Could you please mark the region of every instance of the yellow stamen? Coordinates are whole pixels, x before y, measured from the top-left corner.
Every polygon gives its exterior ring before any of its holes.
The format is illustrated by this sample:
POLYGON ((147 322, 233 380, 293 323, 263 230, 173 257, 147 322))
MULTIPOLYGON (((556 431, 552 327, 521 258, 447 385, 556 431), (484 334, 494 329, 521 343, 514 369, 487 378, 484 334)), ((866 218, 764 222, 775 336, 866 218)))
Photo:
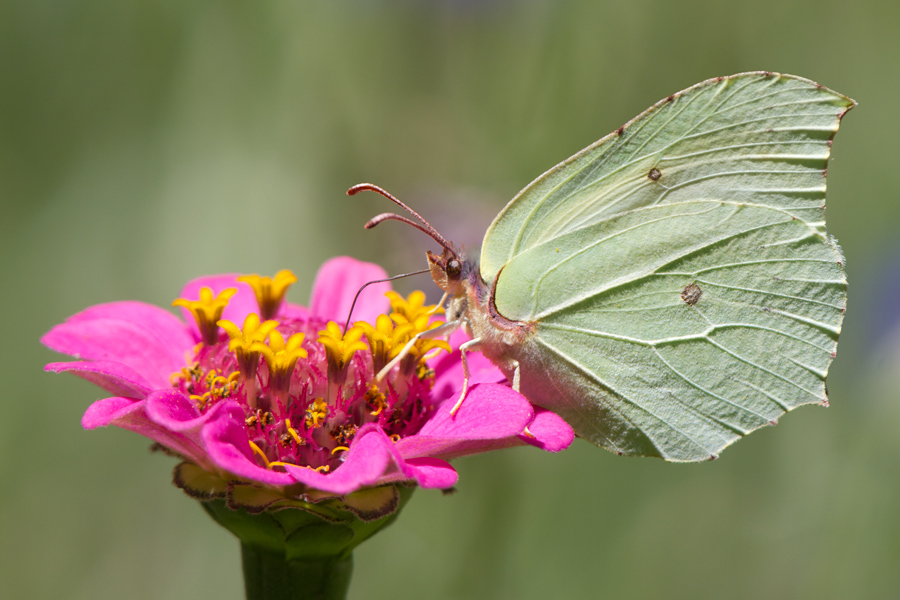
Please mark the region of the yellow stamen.
POLYGON ((273 279, 269 277, 255 274, 238 277, 238 281, 247 283, 253 288, 260 310, 261 318, 270 319, 276 315, 282 303, 288 287, 298 280, 290 270, 281 270, 273 279))
POLYGON ((389 436, 391 440, 395 443, 399 442, 401 438, 402 437, 398 434, 391 434, 393 435, 389 436))
POLYGON ((343 446, 348 445, 355 436, 357 432, 357 426, 351 423, 340 426, 336 431, 332 431, 332 436, 338 446, 343 446))
MULTIPOLYGON (((428 380, 433 380, 435 377, 435 371, 427 366, 424 362, 420 362, 416 368, 416 374, 419 379, 423 381, 428 380)), ((432 357, 441 350, 439 349, 434 352, 427 355, 423 358, 423 361, 432 357)))
POLYGON ((336 446, 331 452, 332 456, 338 452, 343 451, 349 451, 349 448, 345 446, 336 446))
POLYGON ((297 465, 280 461, 273 461, 267 465, 270 469, 276 466, 286 467, 288 465, 297 467, 297 465))
POLYGON ((322 466, 314 468, 316 472, 326 473, 330 471, 330 467, 328 465, 324 465, 322 466))
POLYGON ((380 414, 386 407, 385 396, 379 389, 377 385, 371 384, 365 395, 366 402, 375 407, 374 411, 369 414, 376 416, 380 414))
POLYGON ((293 428, 291 424, 290 419, 285 419, 285 423, 287 432, 293 439, 298 445, 304 445, 306 444, 305 440, 300 437, 297 431, 293 428))
POLYGON ((265 463, 266 468, 270 468, 271 463, 268 461, 267 457, 263 451, 253 442, 249 441, 251 448, 256 454, 260 456, 265 463))
POLYGON ((308 429, 312 429, 321 427, 325 418, 327 417, 328 407, 327 403, 321 398, 316 398, 312 404, 306 409, 306 425, 308 429))
POLYGON ((213 299, 211 288, 203 287, 200 291, 200 299, 196 301, 180 298, 173 301, 172 305, 183 307, 192 313, 200 331, 203 342, 207 345, 214 345, 218 343, 219 331, 217 324, 230 298, 237 292, 237 288, 228 288, 222 291, 213 299))

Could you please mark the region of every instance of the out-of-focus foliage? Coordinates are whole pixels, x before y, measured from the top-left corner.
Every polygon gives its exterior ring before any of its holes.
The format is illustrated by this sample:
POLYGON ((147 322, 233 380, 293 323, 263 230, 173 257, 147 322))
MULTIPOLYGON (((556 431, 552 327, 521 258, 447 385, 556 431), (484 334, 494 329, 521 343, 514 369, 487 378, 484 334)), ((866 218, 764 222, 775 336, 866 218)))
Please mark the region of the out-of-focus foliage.
POLYGON ((615 128, 660 98, 709 77, 762 68, 810 77, 861 102, 842 124, 829 170, 828 220, 849 258, 850 300, 840 350, 829 380, 831 409, 804 408, 728 450, 714 463, 687 466, 616 457, 581 442, 558 457, 522 448, 458 461, 461 478, 457 495, 419 492, 395 525, 357 550, 354 598, 721 598, 867 598, 892 596, 900 586, 900 375, 900 275, 897 99, 900 95, 900 5, 886 0, 725 3, 700 0, 355 1, 252 3, 232 2, 8 0, 0 6, 0 214, 3 416, 0 427, 0 596, 12 598, 242 598, 238 543, 168 481, 175 461, 147 451, 143 439, 121 430, 81 431, 80 413, 103 392, 75 378, 42 374, 41 365, 55 357, 36 340, 55 323, 91 304, 130 297, 166 306, 190 277, 219 272, 298 273, 293 299, 303 303, 318 264, 340 252, 381 261, 392 273, 423 267, 428 239, 393 222, 365 234, 360 225, 389 206, 375 196, 346 198, 343 190, 363 180, 381 184, 411 203, 452 239, 477 245, 488 222, 512 195, 542 171, 615 128))

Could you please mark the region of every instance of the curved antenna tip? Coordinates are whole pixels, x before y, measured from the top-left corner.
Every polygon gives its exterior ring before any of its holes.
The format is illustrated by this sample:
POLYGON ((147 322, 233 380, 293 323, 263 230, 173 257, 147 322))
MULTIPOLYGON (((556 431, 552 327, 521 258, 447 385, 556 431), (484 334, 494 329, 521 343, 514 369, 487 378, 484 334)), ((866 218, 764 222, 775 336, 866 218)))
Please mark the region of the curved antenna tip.
POLYGON ((373 184, 367 183, 361 183, 353 186, 348 189, 346 193, 348 196, 352 196, 360 192, 365 191, 375 191, 380 193, 383 192, 382 188, 373 184))

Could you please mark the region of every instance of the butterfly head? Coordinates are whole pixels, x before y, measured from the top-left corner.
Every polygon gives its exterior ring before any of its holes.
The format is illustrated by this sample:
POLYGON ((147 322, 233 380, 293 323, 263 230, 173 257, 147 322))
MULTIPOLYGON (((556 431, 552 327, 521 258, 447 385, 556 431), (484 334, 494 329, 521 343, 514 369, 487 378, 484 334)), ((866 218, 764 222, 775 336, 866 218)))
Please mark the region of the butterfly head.
POLYGON ((442 253, 438 255, 428 251, 427 258, 431 275, 436 284, 451 296, 456 296, 464 292, 463 284, 467 279, 472 265, 454 249, 445 247, 442 253))

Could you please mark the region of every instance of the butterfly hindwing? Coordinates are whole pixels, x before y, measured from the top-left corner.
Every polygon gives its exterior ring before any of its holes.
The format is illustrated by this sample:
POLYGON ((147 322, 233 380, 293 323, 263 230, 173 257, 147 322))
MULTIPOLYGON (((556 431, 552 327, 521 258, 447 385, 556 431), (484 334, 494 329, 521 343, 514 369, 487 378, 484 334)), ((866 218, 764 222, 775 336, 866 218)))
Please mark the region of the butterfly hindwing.
POLYGON ((532 401, 562 414, 582 437, 622 454, 658 455, 671 460, 700 460, 714 455, 729 443, 800 405, 825 401, 824 379, 835 351, 847 295, 840 250, 824 228, 825 171, 832 138, 852 101, 805 79, 766 73, 750 73, 704 82, 662 101, 616 132, 551 170, 522 191, 497 218, 483 241, 482 276, 490 283, 497 274, 496 309, 508 319, 535 323, 533 337, 509 354, 521 364, 522 390, 532 401))

